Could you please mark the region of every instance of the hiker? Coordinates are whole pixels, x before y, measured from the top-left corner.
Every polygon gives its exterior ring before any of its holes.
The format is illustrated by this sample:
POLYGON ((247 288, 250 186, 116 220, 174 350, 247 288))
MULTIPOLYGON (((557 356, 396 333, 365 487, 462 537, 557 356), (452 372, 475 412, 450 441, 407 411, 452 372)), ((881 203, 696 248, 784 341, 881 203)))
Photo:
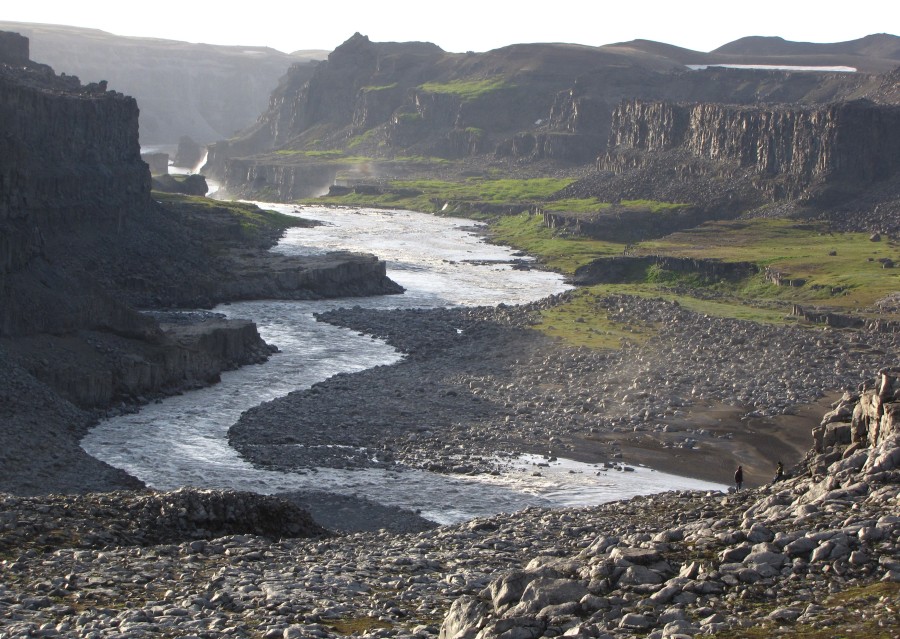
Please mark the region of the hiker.
POLYGON ((743 480, 743 475, 742 466, 739 465, 737 469, 734 474, 734 479, 737 491, 741 491, 743 480))
POLYGON ((772 481, 772 485, 773 484, 784 479, 784 468, 782 462, 778 461, 776 468, 775 475, 772 481))

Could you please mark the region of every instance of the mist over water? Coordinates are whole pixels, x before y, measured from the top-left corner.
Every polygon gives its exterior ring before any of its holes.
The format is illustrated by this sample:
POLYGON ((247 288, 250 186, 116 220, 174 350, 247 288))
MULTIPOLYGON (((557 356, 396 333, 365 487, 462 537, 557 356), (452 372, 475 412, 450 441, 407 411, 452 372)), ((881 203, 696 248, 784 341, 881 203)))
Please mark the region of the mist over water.
POLYGON ((307 229, 291 229, 274 251, 291 255, 310 255, 336 250, 372 252, 387 262, 389 276, 408 290, 402 295, 305 302, 264 300, 223 305, 214 310, 231 317, 255 320, 263 339, 281 349, 268 362, 223 373, 221 383, 149 404, 136 413, 105 420, 86 436, 81 444, 88 453, 128 472, 155 488, 165 490, 186 486, 253 491, 264 494, 308 490, 327 490, 421 511, 423 516, 443 524, 501 512, 512 512, 530 505, 557 506, 586 505, 670 489, 723 489, 721 485, 636 468, 634 472, 608 470, 567 460, 547 464, 543 459, 525 456, 509 461, 509 470, 499 476, 447 476, 422 471, 310 469, 304 473, 286 473, 257 469, 239 457, 227 443, 227 431, 244 410, 344 372, 353 372, 397 362, 403 355, 380 340, 314 320, 313 313, 340 307, 403 308, 526 303, 569 288, 558 275, 542 271, 513 269, 509 263, 514 257, 509 249, 485 243, 473 230, 473 222, 402 211, 327 208, 264 204, 266 208, 321 221, 322 225, 307 229))

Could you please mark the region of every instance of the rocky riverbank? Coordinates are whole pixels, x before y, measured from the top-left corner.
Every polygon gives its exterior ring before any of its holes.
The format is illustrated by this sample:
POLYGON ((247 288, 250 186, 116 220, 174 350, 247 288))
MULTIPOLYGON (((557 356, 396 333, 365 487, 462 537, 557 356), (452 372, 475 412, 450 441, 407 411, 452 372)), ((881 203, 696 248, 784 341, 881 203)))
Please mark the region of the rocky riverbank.
POLYGON ((55 492, 74 493, 142 487, 138 480, 86 454, 78 443, 98 417, 132 410, 154 399, 215 383, 223 371, 265 361, 274 350, 259 337, 255 324, 247 320, 229 320, 212 312, 155 314, 153 321, 159 330, 152 340, 142 340, 103 331, 82 331, 73 335, 37 335, 15 339, 0 339, 0 435, 4 444, 0 453, 0 489, 22 495, 37 495, 55 492))
POLYGON ((548 511, 536 508, 403 536, 384 532, 325 537, 308 524, 301 539, 288 533, 304 516, 271 500, 185 491, 122 501, 101 495, 40 501, 4 498, 0 546, 7 549, 0 565, 1 636, 203 637, 330 638, 355 633, 367 637, 474 639, 555 637, 680 639, 717 632, 740 638, 760 631, 771 637, 827 627, 828 636, 895 637, 900 618, 900 433, 893 418, 898 398, 897 374, 887 374, 848 404, 853 439, 807 459, 803 476, 736 493, 672 492, 587 508, 548 511), (225 504, 236 503, 232 532, 215 537, 225 504), (262 535, 249 532, 274 511, 285 519, 262 535), (838 457, 819 474, 825 454, 838 457), (127 509, 145 515, 121 522, 127 509), (159 532, 139 534, 141 525, 159 532))
POLYGON ((854 388, 871 364, 888 365, 896 360, 899 346, 895 335, 815 329, 794 325, 775 326, 698 314, 670 301, 624 296, 607 296, 598 309, 620 325, 654 328, 654 336, 644 343, 628 342, 620 350, 605 352, 575 349, 530 328, 535 313, 565 301, 569 293, 520 307, 377 311, 358 308, 334 310, 318 318, 377 336, 406 353, 405 359, 394 365, 336 377, 247 411, 229 433, 232 445, 257 465, 275 469, 297 469, 315 466, 356 467, 364 466, 413 467, 442 472, 493 472, 493 454, 499 451, 558 455, 590 462, 619 461, 644 464, 663 471, 729 484, 734 468, 741 463, 750 486, 768 482, 779 457, 789 466, 800 461, 809 447, 809 434, 829 405, 845 389, 854 388), (350 446, 359 452, 349 460, 347 451, 326 446, 350 446))

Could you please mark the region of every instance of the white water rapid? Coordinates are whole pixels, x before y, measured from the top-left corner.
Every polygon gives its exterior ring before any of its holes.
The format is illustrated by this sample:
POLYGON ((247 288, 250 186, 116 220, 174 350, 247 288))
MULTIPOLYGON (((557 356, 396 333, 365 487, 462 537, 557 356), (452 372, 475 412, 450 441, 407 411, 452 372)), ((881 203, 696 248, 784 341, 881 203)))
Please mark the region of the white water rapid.
POLYGON ((366 498, 379 503, 412 509, 439 523, 450 523, 500 512, 512 512, 530 505, 555 506, 586 505, 672 489, 724 489, 722 485, 664 474, 638 467, 632 472, 610 470, 562 459, 548 465, 539 458, 523 457, 502 476, 457 477, 417 471, 315 469, 303 474, 258 470, 243 460, 227 444, 227 431, 245 409, 341 373, 396 362, 402 355, 379 340, 314 320, 313 313, 345 305, 379 308, 514 304, 536 300, 568 288, 558 275, 538 270, 517 270, 508 265, 513 256, 509 249, 484 243, 471 229, 472 221, 407 212, 366 209, 338 209, 262 204, 268 208, 325 222, 314 229, 292 229, 274 250, 284 254, 305 255, 343 249, 374 253, 387 262, 389 276, 408 290, 402 295, 309 302, 265 301, 235 303, 215 308, 229 317, 254 319, 263 338, 281 349, 266 363, 224 373, 221 383, 145 406, 137 413, 104 420, 85 437, 81 445, 90 455, 123 469, 157 489, 173 489, 183 486, 244 490, 267 494, 290 491, 323 490, 366 498))

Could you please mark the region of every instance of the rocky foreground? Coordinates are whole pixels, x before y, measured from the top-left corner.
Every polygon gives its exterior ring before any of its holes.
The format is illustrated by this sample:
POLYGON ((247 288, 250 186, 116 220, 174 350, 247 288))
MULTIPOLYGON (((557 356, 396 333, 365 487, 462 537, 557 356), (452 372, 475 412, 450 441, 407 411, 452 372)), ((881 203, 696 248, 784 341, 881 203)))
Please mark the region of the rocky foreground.
POLYGON ((897 637, 900 626, 900 434, 900 373, 886 370, 862 394, 848 394, 817 430, 818 451, 810 451, 803 475, 768 486, 734 493, 671 492, 588 508, 560 510, 531 509, 403 536, 385 532, 328 536, 296 508, 260 496, 189 491, 124 498, 108 495, 38 498, 3 497, 0 524, 0 637, 337 637, 346 635, 456 639, 534 639, 541 636, 682 638, 716 633, 720 637, 796 636, 815 627, 825 634, 803 636, 897 637))

